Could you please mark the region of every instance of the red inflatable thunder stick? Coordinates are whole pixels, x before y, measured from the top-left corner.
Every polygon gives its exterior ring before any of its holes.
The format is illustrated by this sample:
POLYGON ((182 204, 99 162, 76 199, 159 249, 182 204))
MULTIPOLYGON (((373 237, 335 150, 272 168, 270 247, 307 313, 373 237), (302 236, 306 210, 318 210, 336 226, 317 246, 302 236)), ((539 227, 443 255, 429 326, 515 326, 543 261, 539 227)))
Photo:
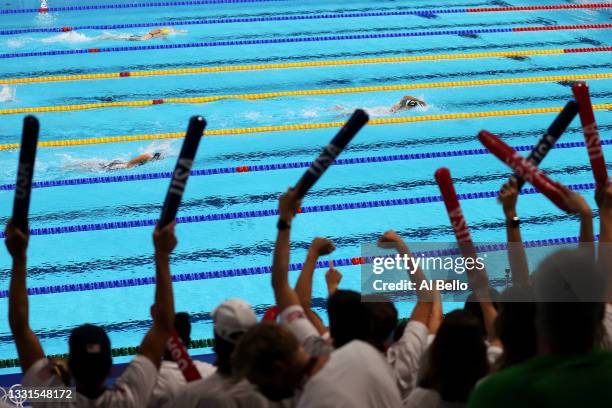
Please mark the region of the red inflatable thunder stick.
POLYGON ((562 194, 557 184, 535 166, 520 155, 516 151, 501 140, 495 135, 487 131, 482 131, 477 135, 482 144, 498 158, 514 170, 516 174, 529 182, 561 209, 567 212, 568 208, 565 204, 562 194))
POLYGON ((585 82, 577 82, 572 86, 572 90, 579 107, 579 113, 591 165, 595 180, 598 187, 605 185, 608 181, 608 176, 605 162, 601 146, 599 134, 592 107, 588 86, 585 82))
POLYGON ((187 382, 195 381, 201 379, 201 375, 195 366, 182 341, 174 329, 171 335, 167 342, 166 346, 172 358, 177 364, 187 382))
POLYGON ((470 233, 457 197, 452 180, 449 169, 445 168, 439 168, 435 173, 435 178, 440 189, 455 236, 464 257, 475 257, 475 251, 470 233))
MULTIPOLYGON (((171 358, 177 363, 186 381, 189 382, 201 379, 200 373, 195 366, 176 330, 173 329, 171 334, 166 343, 166 349, 170 354, 171 358)), ((154 303, 150 308, 151 317, 154 318, 156 311, 154 303)))
POLYGON ((279 313, 278 307, 276 306, 270 306, 266 311, 263 317, 262 316, 262 321, 276 321, 279 313))

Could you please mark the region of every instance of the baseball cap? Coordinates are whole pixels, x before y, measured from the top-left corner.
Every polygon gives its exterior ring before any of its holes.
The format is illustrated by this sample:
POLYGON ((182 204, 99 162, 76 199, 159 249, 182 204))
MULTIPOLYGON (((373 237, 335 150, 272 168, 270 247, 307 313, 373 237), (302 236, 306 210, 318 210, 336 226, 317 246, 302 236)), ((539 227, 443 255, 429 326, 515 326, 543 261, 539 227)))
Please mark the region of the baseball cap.
POLYGON ((246 302, 240 299, 228 299, 221 304, 212 312, 212 316, 214 323, 214 330, 217 335, 223 339, 231 343, 236 343, 239 337, 247 331, 251 327, 257 323, 256 315, 250 305, 246 302))
POLYGON ((70 369, 76 380, 83 383, 93 385, 105 380, 109 373, 112 363, 112 359, 110 339, 103 328, 89 324, 85 324, 72 330, 69 340, 69 363, 70 369))

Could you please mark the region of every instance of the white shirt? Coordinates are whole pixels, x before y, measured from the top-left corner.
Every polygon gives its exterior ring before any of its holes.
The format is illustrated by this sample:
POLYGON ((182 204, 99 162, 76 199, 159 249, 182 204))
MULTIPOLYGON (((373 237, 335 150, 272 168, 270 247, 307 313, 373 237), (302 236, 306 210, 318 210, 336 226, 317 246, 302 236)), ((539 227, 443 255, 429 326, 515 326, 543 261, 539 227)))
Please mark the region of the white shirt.
POLYGON ((331 353, 329 360, 321 370, 308 380, 304 387, 297 404, 297 408, 396 408, 401 407, 400 393, 397 386, 396 378, 383 353, 367 343, 358 340, 354 340, 331 353))
POLYGON ((410 321, 406 326, 402 337, 387 350, 387 360, 391 366, 395 374, 402 399, 403 401, 416 386, 419 369, 422 357, 428 345, 428 328, 423 323, 416 321, 410 321))
POLYGON ((464 403, 455 403, 444 401, 437 391, 429 389, 417 387, 412 391, 407 399, 404 403, 404 408, 461 408, 467 405, 464 403))
MULTIPOLYGON (((174 394, 179 390, 186 385, 186 381, 182 372, 179 368, 177 362, 164 360, 161 364, 158 375, 156 384, 148 405, 149 408, 159 408, 168 406, 174 394)), ((203 380, 216 372, 216 367, 210 364, 197 360, 192 360, 200 375, 203 380)))
POLYGON ((280 322, 288 328, 293 333, 308 355, 313 356, 328 356, 333 350, 330 341, 329 335, 323 336, 319 333, 307 317, 301 305, 292 305, 283 310, 280 316, 280 322))
POLYGON ((217 371, 207 378, 191 382, 184 386, 175 394, 171 406, 180 408, 229 407, 235 406, 243 408, 261 408, 270 406, 268 400, 256 390, 254 386, 246 380, 241 380, 237 382, 233 379, 220 375, 217 371))
MULTIPOLYGON (((92 408, 141 408, 146 406, 157 380, 157 368, 146 356, 137 355, 117 380, 111 389, 107 390, 94 401, 76 392, 76 401, 59 403, 42 402, 31 404, 35 408, 71 408, 75 407, 92 408)), ((23 386, 30 386, 45 387, 62 385, 61 380, 50 370, 51 366, 48 359, 44 358, 34 363, 23 376, 23 386)))

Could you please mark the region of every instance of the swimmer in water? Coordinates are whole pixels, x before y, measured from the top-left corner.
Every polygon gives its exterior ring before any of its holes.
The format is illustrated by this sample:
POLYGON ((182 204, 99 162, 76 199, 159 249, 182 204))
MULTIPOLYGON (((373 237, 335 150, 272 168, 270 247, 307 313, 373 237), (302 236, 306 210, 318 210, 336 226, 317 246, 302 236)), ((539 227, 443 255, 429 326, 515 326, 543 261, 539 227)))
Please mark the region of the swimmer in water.
POLYGON ((145 153, 138 156, 126 162, 119 160, 114 160, 108 163, 99 165, 103 170, 107 170, 109 171, 127 169, 134 167, 143 165, 148 162, 161 160, 162 156, 160 152, 156 152, 152 154, 145 153))
POLYGON ((155 29, 151 31, 144 35, 133 35, 127 38, 128 41, 145 41, 158 38, 164 38, 171 34, 176 33, 184 33, 187 31, 181 30, 177 30, 169 28, 162 28, 160 29, 155 29))
POLYGON ((415 109, 417 107, 426 107, 427 105, 425 102, 417 98, 410 96, 404 96, 401 100, 390 109, 391 113, 395 113, 399 111, 415 109))

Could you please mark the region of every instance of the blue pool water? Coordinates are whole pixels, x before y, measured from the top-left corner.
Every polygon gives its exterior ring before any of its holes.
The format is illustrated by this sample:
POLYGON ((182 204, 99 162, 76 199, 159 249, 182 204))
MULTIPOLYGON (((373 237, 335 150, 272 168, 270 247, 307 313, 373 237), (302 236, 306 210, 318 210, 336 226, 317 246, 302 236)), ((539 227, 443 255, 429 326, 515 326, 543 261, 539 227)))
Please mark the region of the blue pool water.
MULTIPOLYGON (((364 107, 373 118, 446 114, 530 108, 560 107, 572 96, 569 86, 553 82, 470 87, 427 88, 414 90, 286 97, 258 100, 227 99, 205 104, 177 104, 39 113, 42 141, 184 131, 190 115, 203 114, 211 129, 344 121, 354 108, 364 107), (392 115, 388 108, 407 94, 423 99, 429 107, 392 115)), ((536 55, 523 60, 504 58, 464 59, 109 79, 0 86, 0 109, 296 90, 555 75, 610 73, 610 52, 536 55)), ((480 34, 475 38, 454 35, 193 48, 1 59, 0 79, 12 78, 303 61, 610 46, 610 29, 594 29, 480 34)), ((440 14, 434 18, 400 16, 177 26, 188 31, 143 43, 147 45, 233 40, 512 27, 611 23, 612 9, 440 14)), ((507 168, 490 155, 470 155, 441 159, 404 160, 333 167, 306 198, 305 206, 439 195, 432 173, 442 165, 450 167, 459 193, 495 191, 508 176, 507 168)), ((28 286, 34 287, 154 276, 150 227, 33 236, 30 242, 28 286)), ((299 15, 330 13, 534 5, 527 0, 434 2, 427 0, 374 1, 288 1, 277 2, 34 14, 0 15, 0 29, 193 20, 213 18, 299 15)), ((150 323, 148 310, 153 298, 153 285, 30 296, 31 325, 42 340, 46 353, 65 353, 69 329, 86 321, 105 326, 115 347, 137 346, 150 323)), ((360 244, 373 243, 379 234, 393 227, 411 242, 449 241, 454 238, 441 202, 353 210, 318 212, 299 216, 294 224, 292 262, 302 262, 311 238, 324 235, 336 242, 336 259, 360 256, 360 244)), ((475 133, 484 128, 500 134, 510 145, 532 145, 556 114, 529 115, 366 126, 341 157, 349 158, 481 148, 475 133)), ((38 228, 157 218, 169 179, 40 188, 33 190, 30 227, 38 228)), ((172 272, 178 274, 270 265, 275 235, 275 216, 182 224, 177 229, 179 244, 172 262, 172 272)), ((151 173, 172 170, 181 139, 39 148, 34 181, 151 173), (100 163, 161 150, 166 159, 132 169, 109 173, 101 170, 100 163)), ((310 161, 334 134, 335 128, 205 137, 193 168, 199 169, 310 161)), ((292 169, 191 177, 180 214, 184 216, 275 209, 277 196, 296 181, 305 169, 292 169)), ((273 300, 268 274, 175 283, 176 309, 193 313, 193 339, 212 337, 210 311, 226 297, 242 297, 262 311, 273 300)), ((124 37, 148 32, 148 28, 0 35, 0 54, 39 51, 131 46, 124 37)), ((576 219, 563 214, 540 195, 528 195, 519 200, 525 240, 578 235, 576 219)), ((502 212, 493 198, 463 201, 463 207, 475 241, 504 241, 502 212)), ((542 167, 562 183, 591 183, 592 179, 585 148, 554 150, 542 167)), ((0 115, 0 143, 19 143, 23 114, 0 115)), ((16 358, 7 319, 7 298, 0 300, 0 359, 16 358)), ((18 150, 0 150, 0 185, 14 183, 18 150)), ((612 80, 589 80, 593 104, 612 103, 612 80)), ((343 267, 343 288, 360 288, 359 266, 343 267)), ((10 260, 4 249, 0 253, 0 291, 9 288, 10 260)), ((0 192, 0 224, 5 225, 12 208, 12 190, 0 192)), ((326 292, 322 270, 318 270, 314 282, 315 307, 321 308, 326 292)), ((596 115, 604 140, 612 127, 612 111, 598 110, 596 115)), ((0 7, 8 9, 38 7, 38 2, 5 0, 0 7)), ((577 118, 562 141, 582 141, 577 118)), ((97 3, 49 0, 49 7, 97 3)), ((403 316, 411 309, 410 303, 398 305, 403 316)), ((565 3, 558 0, 546 0, 536 5, 565 3)), ((492 270, 492 278, 501 278, 504 271, 492 270)), ((583 191, 593 206, 592 189, 583 191)))

